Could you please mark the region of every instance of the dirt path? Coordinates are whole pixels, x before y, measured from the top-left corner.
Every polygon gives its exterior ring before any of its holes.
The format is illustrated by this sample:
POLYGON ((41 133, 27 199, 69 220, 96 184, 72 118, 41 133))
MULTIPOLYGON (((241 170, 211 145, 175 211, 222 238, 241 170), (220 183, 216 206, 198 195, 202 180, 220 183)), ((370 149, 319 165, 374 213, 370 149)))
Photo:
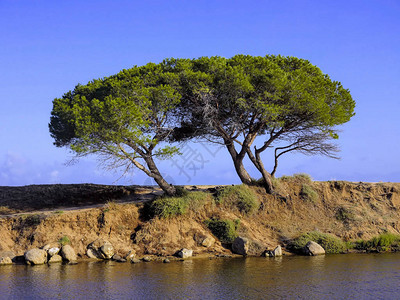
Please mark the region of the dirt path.
MULTIPOLYGON (((113 197, 101 203, 93 204, 63 205, 55 206, 51 203, 52 208, 46 207, 39 209, 29 208, 19 212, 12 213, 0 212, 0 218, 12 218, 27 215, 32 215, 36 214, 46 216, 58 213, 72 211, 82 211, 97 208, 101 208, 107 206, 109 202, 119 204, 142 203, 151 201, 163 194, 162 190, 156 186, 136 186, 133 188, 128 188, 132 192, 123 194, 120 198, 113 197)), ((0 193, 3 188, 3 197, 0 197, 0 204, 3 204, 1 200, 6 204, 13 201, 13 208, 18 210, 23 208, 27 194, 31 193, 34 195, 40 193, 48 197, 43 191, 39 191, 50 187, 47 185, 34 185, 36 186, 18 187, 0 187, 0 193), (20 207, 15 203, 19 200, 12 196, 14 191, 16 191, 17 198, 21 196, 21 189, 24 189, 24 197, 22 197, 20 207), (7 201, 4 201, 4 192, 5 188, 10 196, 8 196, 7 201)), ((183 186, 186 190, 193 191, 205 191, 215 189, 218 185, 199 185, 197 186, 183 186)), ((65 199, 71 191, 71 187, 81 189, 80 185, 56 185, 66 188, 62 194, 65 199)), ((99 191, 109 188, 111 186, 91 185, 87 186, 98 188, 96 190, 92 190, 93 197, 99 196, 99 191)), ((85 198, 90 198, 90 195, 84 194, 85 198)), ((6 205, 0 207, 9 209, 6 205)), ((87 189, 83 192, 87 193, 87 189)), ((76 195, 71 195, 72 197, 76 195)))

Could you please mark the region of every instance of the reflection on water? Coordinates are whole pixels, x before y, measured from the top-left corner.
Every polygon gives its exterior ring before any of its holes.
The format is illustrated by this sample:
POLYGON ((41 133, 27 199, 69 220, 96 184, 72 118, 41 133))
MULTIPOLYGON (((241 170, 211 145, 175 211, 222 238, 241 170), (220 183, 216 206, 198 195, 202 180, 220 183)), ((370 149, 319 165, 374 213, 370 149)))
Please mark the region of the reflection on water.
POLYGON ((0 267, 0 299, 82 299, 198 299, 239 299, 254 298, 259 299, 282 298, 325 299, 400 299, 400 254, 353 255, 337 255, 313 257, 290 257, 276 258, 198 259, 166 264, 159 263, 121 264, 110 262, 89 262, 76 265, 63 265, 57 264, 30 267, 21 265, 0 267))

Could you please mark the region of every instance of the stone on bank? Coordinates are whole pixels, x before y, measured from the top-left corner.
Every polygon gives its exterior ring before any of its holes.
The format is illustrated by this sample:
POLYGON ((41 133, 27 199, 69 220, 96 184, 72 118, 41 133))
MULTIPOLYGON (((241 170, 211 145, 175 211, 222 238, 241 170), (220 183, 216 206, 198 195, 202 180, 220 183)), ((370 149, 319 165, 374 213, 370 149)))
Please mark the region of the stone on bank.
POLYGON ((309 241, 305 246, 303 250, 304 254, 307 255, 313 256, 318 255, 324 255, 325 253, 325 252, 324 248, 317 243, 313 241, 309 241))
POLYGON ((25 252, 24 257, 27 264, 34 265, 45 264, 47 261, 47 251, 46 251, 42 249, 34 248, 25 252))

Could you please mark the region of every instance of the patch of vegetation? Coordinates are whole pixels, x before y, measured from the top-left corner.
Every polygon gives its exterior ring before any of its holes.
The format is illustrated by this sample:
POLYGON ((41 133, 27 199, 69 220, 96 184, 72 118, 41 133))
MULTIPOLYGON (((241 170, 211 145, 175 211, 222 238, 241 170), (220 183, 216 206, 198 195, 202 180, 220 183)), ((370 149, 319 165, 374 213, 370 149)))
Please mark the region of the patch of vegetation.
POLYGON ((289 249, 294 252, 301 253, 306 244, 310 241, 314 241, 320 245, 325 249, 326 253, 342 253, 346 252, 348 248, 347 244, 337 237, 330 234, 320 233, 322 232, 312 231, 314 232, 309 232, 298 237, 294 239, 289 243, 288 248, 289 249))
POLYGON ((71 242, 68 236, 64 236, 60 238, 58 242, 63 246, 71 243, 71 242))
POLYGON ((150 209, 153 216, 158 216, 162 218, 167 218, 179 215, 185 214, 188 209, 194 210, 199 209, 204 206, 204 205, 210 197, 209 193, 199 192, 186 192, 181 195, 183 196, 167 197, 162 197, 152 202, 150 209))
POLYGON ((284 175, 279 178, 279 180, 286 182, 294 182, 308 184, 312 184, 313 181, 310 175, 305 173, 297 173, 292 176, 288 176, 284 175))
POLYGON ((230 220, 211 219, 207 219, 209 220, 204 221, 205 224, 218 239, 223 243, 232 243, 234 240, 238 235, 236 231, 238 228, 240 224, 240 220, 238 219, 234 221, 230 220))
POLYGON ((309 185, 307 184, 302 184, 302 189, 301 187, 300 195, 302 198, 304 200, 308 202, 314 203, 314 204, 318 201, 319 197, 318 193, 309 185))
POLYGON ((56 214, 60 215, 64 213, 64 211, 60 210, 52 212, 55 214, 56 214))
POLYGON ((367 241, 363 240, 359 240, 355 242, 354 243, 354 248, 358 250, 376 251, 381 252, 389 251, 390 250, 395 249, 397 250, 400 246, 400 235, 398 235, 390 233, 384 233, 380 235, 375 237, 367 241))
POLYGON ((36 214, 29 214, 27 215, 22 215, 21 217, 24 223, 24 226, 36 226, 40 224, 41 223, 41 219, 40 215, 36 214))
POLYGON ((250 214, 257 210, 259 206, 259 203, 257 199, 257 196, 253 190, 249 186, 242 184, 243 185, 228 186, 221 190, 218 195, 216 200, 218 204, 226 205, 231 207, 235 207, 242 213, 246 214, 250 214))
POLYGON ((0 206, 0 215, 11 214, 14 212, 14 211, 7 206, 0 206))
POLYGON ((345 207, 342 206, 338 207, 336 211, 335 216, 336 219, 345 223, 347 222, 347 223, 355 220, 355 217, 352 211, 345 207))

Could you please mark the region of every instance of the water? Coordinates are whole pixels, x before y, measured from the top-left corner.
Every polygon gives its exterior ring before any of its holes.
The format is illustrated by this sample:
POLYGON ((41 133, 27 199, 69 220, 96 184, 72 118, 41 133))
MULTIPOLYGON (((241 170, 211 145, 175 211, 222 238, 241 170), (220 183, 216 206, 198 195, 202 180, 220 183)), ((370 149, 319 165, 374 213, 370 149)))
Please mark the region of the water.
POLYGON ((215 259, 197 259, 167 264, 158 263, 122 264, 111 262, 84 262, 77 265, 64 265, 56 264, 30 267, 22 265, 4 266, 0 267, 0 299, 274 299, 278 298, 299 299, 400 299, 400 254, 351 254, 314 257, 255 258, 215 259))

